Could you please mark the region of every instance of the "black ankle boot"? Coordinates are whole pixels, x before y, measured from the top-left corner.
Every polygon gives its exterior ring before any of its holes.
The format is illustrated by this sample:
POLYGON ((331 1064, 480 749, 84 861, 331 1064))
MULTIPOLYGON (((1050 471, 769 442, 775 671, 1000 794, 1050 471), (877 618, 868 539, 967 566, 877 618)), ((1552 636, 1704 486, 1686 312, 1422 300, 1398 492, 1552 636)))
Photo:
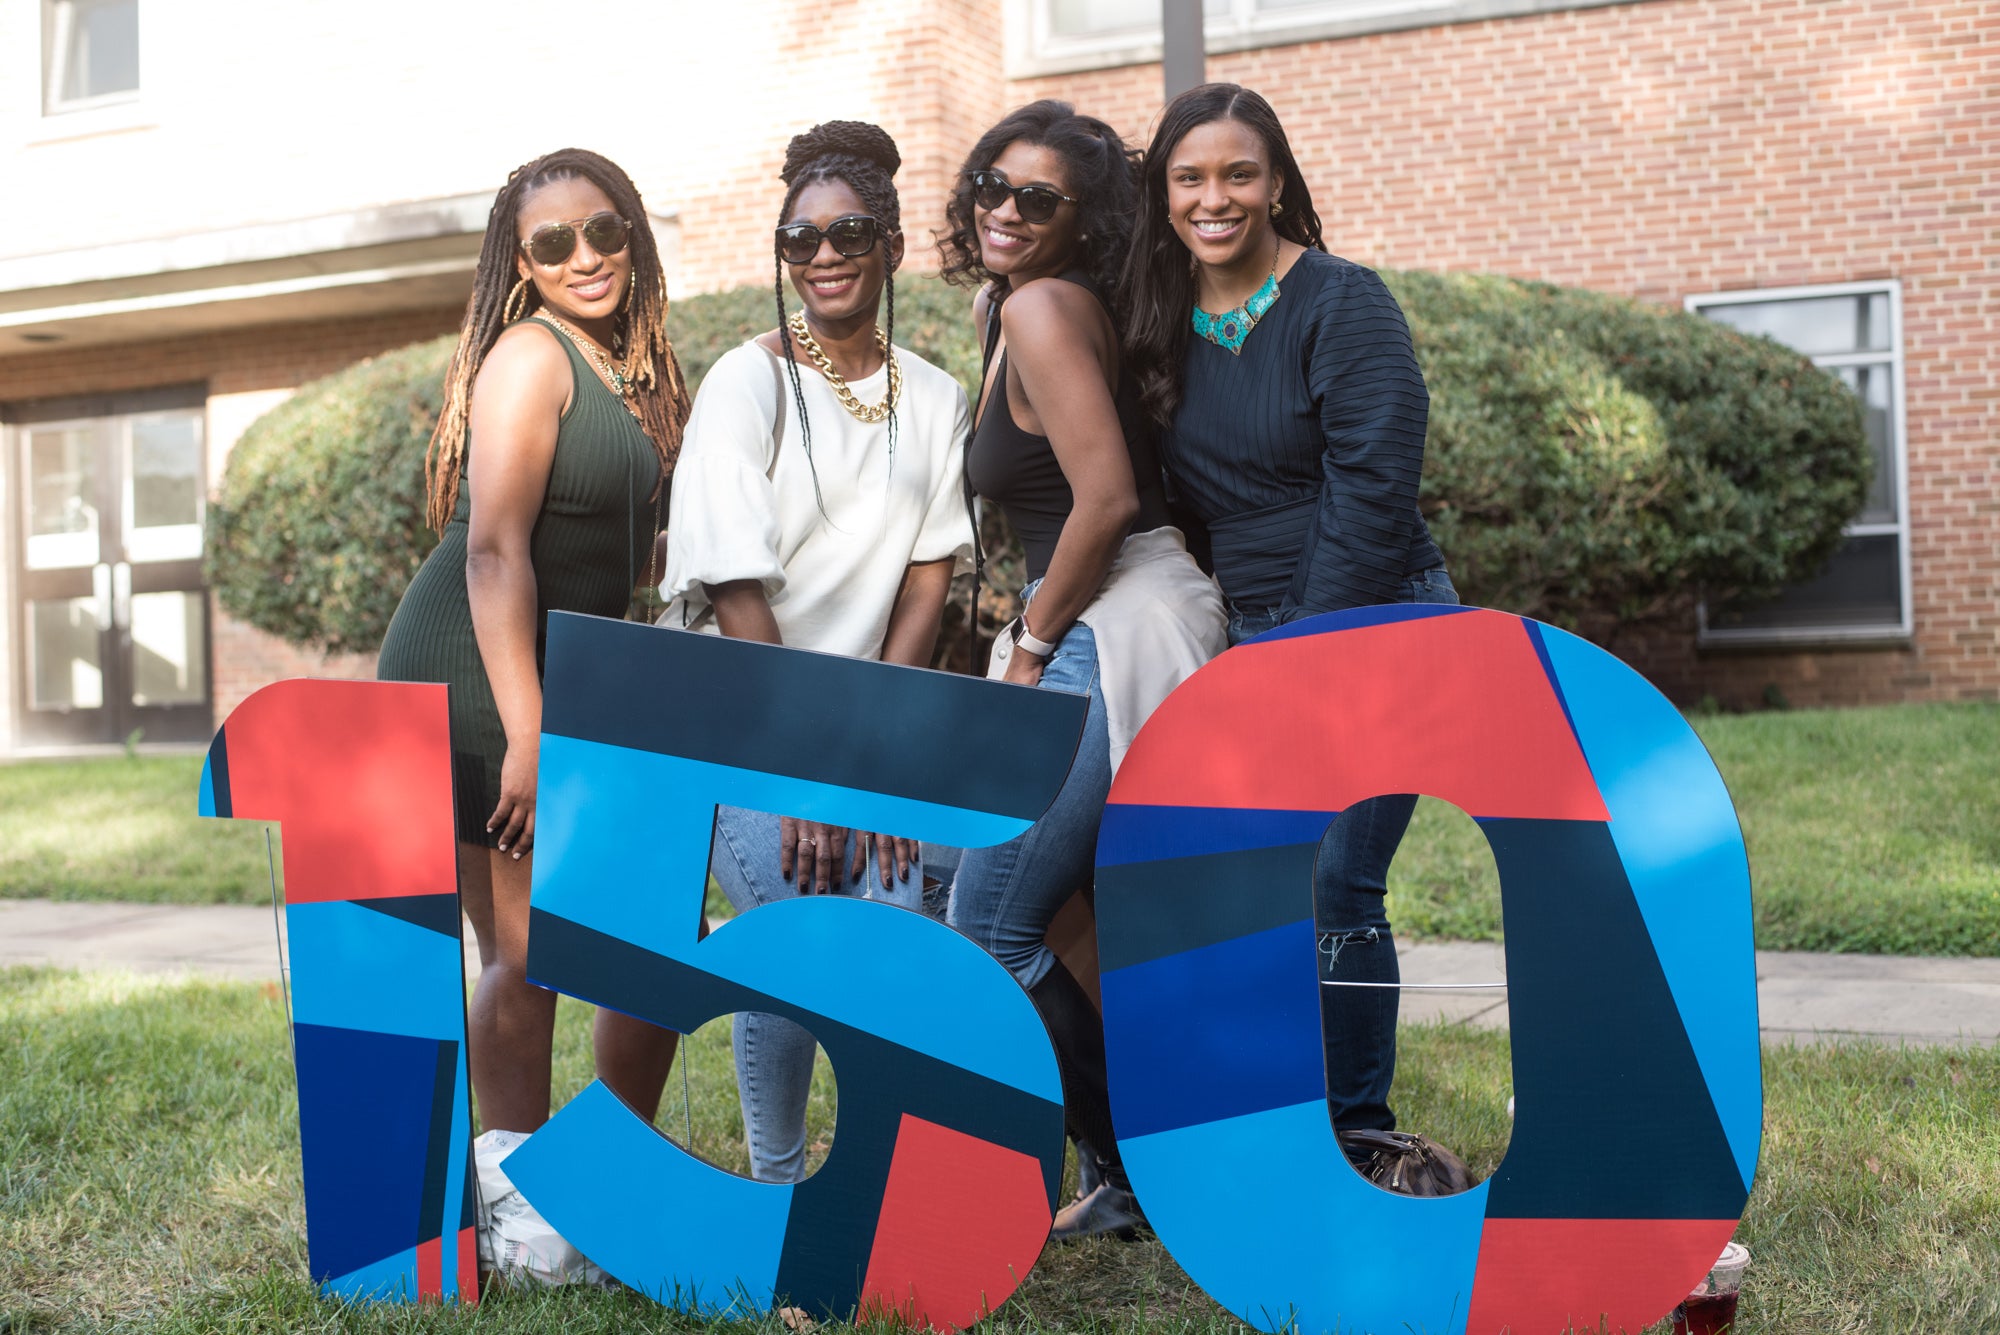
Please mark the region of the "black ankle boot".
POLYGON ((1105 1179, 1102 1158, 1087 1141, 1074 1141, 1077 1163, 1077 1188, 1072 1200, 1080 1201, 1094 1192, 1105 1179))
POLYGON ((1066 1242, 1107 1235, 1115 1236, 1123 1240, 1131 1240, 1141 1231, 1150 1231, 1150 1226, 1128 1184, 1120 1185, 1108 1175, 1095 1189, 1057 1214, 1051 1233, 1051 1242, 1066 1242))

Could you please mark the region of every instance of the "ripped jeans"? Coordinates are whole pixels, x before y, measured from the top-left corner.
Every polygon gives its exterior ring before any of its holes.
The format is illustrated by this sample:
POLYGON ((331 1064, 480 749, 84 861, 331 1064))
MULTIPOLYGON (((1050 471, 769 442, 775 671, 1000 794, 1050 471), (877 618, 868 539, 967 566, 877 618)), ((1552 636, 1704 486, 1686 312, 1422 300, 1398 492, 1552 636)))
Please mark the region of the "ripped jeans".
MULTIPOLYGON (((1314 871, 1314 911, 1319 957, 1321 1015, 1329 1108, 1335 1129, 1394 1130, 1395 1118, 1389 1100, 1395 1065, 1400 973, 1385 901, 1387 872, 1415 810, 1414 795, 1387 795, 1356 803, 1334 820, 1321 844, 1314 871)), ((1441 567, 1410 577, 1403 602, 1456 604, 1458 597, 1446 571, 1441 567)), ((1277 611, 1232 608, 1227 635, 1232 646, 1281 624, 1277 611)))

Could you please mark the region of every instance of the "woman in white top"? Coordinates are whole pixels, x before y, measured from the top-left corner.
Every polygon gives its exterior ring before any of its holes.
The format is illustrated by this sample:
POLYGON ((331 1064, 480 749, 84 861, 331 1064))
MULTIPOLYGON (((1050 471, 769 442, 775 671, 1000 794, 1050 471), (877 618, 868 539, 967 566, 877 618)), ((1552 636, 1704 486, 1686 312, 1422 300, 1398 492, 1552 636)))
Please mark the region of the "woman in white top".
MULTIPOLYGON (((671 600, 663 624, 920 667, 931 660, 951 576, 971 567, 972 532, 960 485, 969 415, 964 394, 952 376, 893 344, 893 272, 904 252, 893 176, 900 159, 891 137, 871 124, 831 121, 792 139, 781 178, 789 187, 777 230, 779 327, 719 358, 701 385, 684 438, 671 503, 664 592, 671 600), (805 310, 786 319, 782 277, 787 272, 805 310), (877 315, 886 289, 889 329, 878 332, 877 315)), ((712 872, 739 912, 796 893, 848 893, 919 908, 923 875, 914 842, 724 807, 719 811, 712 872)), ((760 1180, 797 1181, 804 1177, 804 1116, 815 1044, 805 1029, 774 1016, 737 1015, 734 1038, 752 1174, 760 1180)))

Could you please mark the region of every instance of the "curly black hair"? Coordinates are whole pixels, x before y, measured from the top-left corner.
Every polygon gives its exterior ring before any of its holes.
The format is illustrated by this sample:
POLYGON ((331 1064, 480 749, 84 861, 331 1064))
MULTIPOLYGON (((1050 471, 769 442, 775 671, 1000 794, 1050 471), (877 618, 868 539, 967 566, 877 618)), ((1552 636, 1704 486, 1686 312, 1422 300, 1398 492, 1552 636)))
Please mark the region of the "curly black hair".
POLYGON ((1021 141, 1055 151, 1067 168, 1069 192, 1079 199, 1078 249, 1074 262, 1090 276, 1109 300, 1113 294, 1132 230, 1137 202, 1137 155, 1106 122, 1077 112, 1068 102, 1048 98, 1016 108, 981 136, 966 158, 946 207, 948 231, 938 242, 944 279, 964 287, 989 284, 1004 293, 1006 281, 983 267, 976 230, 972 175, 988 169, 1009 145, 1021 141))
MULTIPOLYGON (((902 162, 893 138, 878 126, 859 121, 828 121, 791 138, 779 178, 788 186, 779 214, 779 227, 785 224, 802 189, 816 182, 837 180, 849 186, 882 227, 882 246, 900 230, 900 199, 892 178, 902 162)), ((811 468, 810 424, 787 322, 783 261, 774 244, 774 288, 778 317, 778 332, 790 381, 808 463, 811 468)), ((894 272, 891 264, 885 285, 886 316, 883 335, 894 344, 894 272)), ((888 416, 888 453, 893 464, 897 433, 896 413, 892 402, 888 416)), ((816 495, 818 487, 816 468, 813 473, 816 495)))

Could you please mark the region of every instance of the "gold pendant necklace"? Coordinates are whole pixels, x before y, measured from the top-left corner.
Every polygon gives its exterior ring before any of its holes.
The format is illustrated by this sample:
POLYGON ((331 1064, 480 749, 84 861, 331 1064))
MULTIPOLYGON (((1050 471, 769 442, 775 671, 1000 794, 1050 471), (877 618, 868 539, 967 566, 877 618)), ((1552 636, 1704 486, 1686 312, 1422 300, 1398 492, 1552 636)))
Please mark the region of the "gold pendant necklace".
POLYGON ((537 313, 543 318, 561 330, 594 361, 615 393, 622 398, 631 395, 632 383, 628 378, 625 370, 611 362, 597 347, 594 342, 588 340, 565 322, 545 309, 537 313))
POLYGON ((834 367, 830 358, 809 331, 803 312, 795 312, 788 318, 787 327, 792 336, 807 353, 849 413, 864 424, 884 421, 898 400, 902 381, 899 365, 892 353, 886 336, 879 327, 875 331, 876 342, 887 363, 888 385, 884 401, 871 405, 862 403, 834 367))

